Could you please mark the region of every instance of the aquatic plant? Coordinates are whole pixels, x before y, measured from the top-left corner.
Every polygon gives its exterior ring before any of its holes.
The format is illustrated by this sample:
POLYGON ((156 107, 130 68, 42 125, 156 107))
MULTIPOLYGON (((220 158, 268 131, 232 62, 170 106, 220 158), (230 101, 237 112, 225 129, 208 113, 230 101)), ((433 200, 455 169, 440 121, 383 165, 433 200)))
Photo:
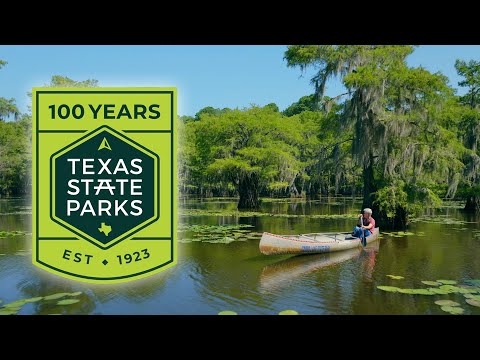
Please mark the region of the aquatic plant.
POLYGON ((285 310, 280 312, 279 311, 279 315, 299 315, 299 313, 297 311, 293 310, 285 310))

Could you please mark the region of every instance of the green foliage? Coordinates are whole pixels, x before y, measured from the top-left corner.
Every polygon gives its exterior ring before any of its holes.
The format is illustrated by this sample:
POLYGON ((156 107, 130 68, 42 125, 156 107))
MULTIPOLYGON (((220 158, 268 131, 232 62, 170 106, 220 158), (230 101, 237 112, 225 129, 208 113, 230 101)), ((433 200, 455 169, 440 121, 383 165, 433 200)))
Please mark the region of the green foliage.
POLYGON ((264 108, 274 112, 279 112, 279 106, 278 108, 277 104, 273 103, 270 103, 266 105, 265 104, 264 108))
POLYGON ((207 106, 198 111, 195 115, 195 120, 200 120, 205 116, 216 116, 229 111, 231 109, 225 108, 223 109, 215 108, 211 106, 207 106))
POLYGON ((17 119, 20 114, 20 113, 15 103, 15 99, 8 99, 1 97, 0 98, 0 121, 4 121, 11 116, 13 116, 15 120, 16 119, 17 119))
POLYGON ((284 110, 283 113, 286 116, 293 116, 301 113, 305 111, 314 111, 318 108, 315 94, 305 96, 301 97, 298 101, 293 103, 284 110))
POLYGON ((268 105, 262 108, 256 107, 243 110, 214 111, 208 110, 199 115, 199 120, 181 125, 180 175, 188 188, 209 188, 211 192, 218 188, 235 188, 240 195, 258 190, 273 193, 288 192, 293 186, 298 177, 304 181, 309 178, 303 173, 310 164, 311 156, 318 142, 315 117, 302 116, 286 118, 272 106, 268 105))
POLYGON ((0 195, 20 195, 28 192, 30 185, 30 171, 31 167, 30 146, 30 132, 29 128, 25 126, 25 118, 14 121, 4 122, 0 121, 0 195))
POLYGON ((77 81, 69 78, 65 76, 56 75, 52 76, 50 84, 46 85, 46 86, 51 87, 97 87, 98 85, 98 80, 93 79, 89 79, 82 81, 77 81))
POLYGON ((461 101, 472 108, 474 108, 479 105, 480 101, 480 61, 472 60, 468 62, 463 60, 457 59, 455 63, 455 68, 458 74, 463 77, 463 80, 458 83, 459 86, 468 88, 468 92, 465 96, 461 97, 461 101))
MULTIPOLYGON (((319 103, 325 102, 324 93, 327 80, 337 77, 347 89, 348 93, 339 95, 335 99, 346 96, 343 107, 338 108, 331 114, 325 110, 332 121, 330 127, 337 130, 336 134, 348 132, 353 141, 347 146, 337 149, 335 165, 337 172, 348 168, 346 161, 354 161, 356 170, 363 176, 356 179, 363 181, 364 204, 372 206, 384 225, 406 224, 409 218, 416 216, 423 208, 439 206, 441 197, 454 197, 465 169, 465 157, 468 152, 461 140, 457 125, 464 123, 464 129, 477 129, 477 121, 464 117, 465 110, 455 97, 446 77, 438 72, 434 74, 421 67, 408 67, 406 57, 413 52, 414 46, 379 45, 290 45, 284 55, 288 66, 299 67, 303 72, 308 66, 317 70, 312 80, 319 103), (349 152, 351 157, 338 155, 343 152, 349 152), (442 186, 446 178, 449 185, 442 186)), ((463 131, 466 137, 473 133, 480 138, 479 131, 463 131)), ((347 181, 355 183, 354 178, 346 178, 347 181)), ((462 72, 476 74, 475 70, 462 72)), ((480 158, 476 164, 480 169, 480 158)))

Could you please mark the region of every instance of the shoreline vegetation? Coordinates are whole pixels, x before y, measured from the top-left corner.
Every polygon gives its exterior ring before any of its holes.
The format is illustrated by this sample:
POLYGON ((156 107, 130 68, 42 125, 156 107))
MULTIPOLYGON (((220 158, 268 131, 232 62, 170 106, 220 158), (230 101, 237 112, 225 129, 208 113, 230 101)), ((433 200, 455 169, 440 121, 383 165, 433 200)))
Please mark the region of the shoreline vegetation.
MULTIPOLYGON (((371 207, 382 229, 405 229, 410 222, 417 221, 425 209, 442 207, 446 200, 458 200, 464 203, 446 201, 452 207, 462 206, 467 211, 480 213, 480 61, 458 59, 454 64, 461 81, 457 84, 466 91, 460 97, 447 77, 440 73, 432 73, 421 67, 408 67, 406 59, 415 50, 415 46, 379 45, 297 45, 287 47, 284 56, 286 66, 296 68, 301 72, 311 67, 317 72, 312 79, 312 94, 307 94, 282 111, 274 103, 242 109, 204 107, 194 116, 180 116, 178 121, 179 135, 178 162, 180 195, 200 198, 231 197, 238 199, 238 209, 229 213, 265 216, 260 210, 261 201, 321 201, 317 198, 342 194, 347 198, 360 199, 358 208, 371 207), (324 95, 329 79, 337 79, 346 91, 332 98, 324 95)), ((0 98, 0 196, 26 196, 30 193, 31 145, 31 113, 20 114, 14 99, 0 98)), ((56 74, 47 87, 98 87, 97 80, 76 81, 56 74)), ((181 209, 183 213, 192 216, 203 211, 196 209, 181 209)), ((0 59, 0 68, 8 64, 0 59)))

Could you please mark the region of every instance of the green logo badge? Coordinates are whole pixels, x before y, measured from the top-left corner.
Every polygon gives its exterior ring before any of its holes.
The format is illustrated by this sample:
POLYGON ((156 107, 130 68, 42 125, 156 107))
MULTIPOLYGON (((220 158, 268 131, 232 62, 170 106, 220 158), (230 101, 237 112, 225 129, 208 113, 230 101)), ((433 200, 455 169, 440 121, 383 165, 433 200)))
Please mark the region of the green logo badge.
POLYGON ((33 91, 34 126, 33 153, 33 262, 38 266, 62 276, 88 282, 106 283, 126 281, 147 276, 173 265, 176 260, 176 162, 175 158, 176 128, 175 89, 132 88, 124 89, 78 89, 38 88, 33 91))

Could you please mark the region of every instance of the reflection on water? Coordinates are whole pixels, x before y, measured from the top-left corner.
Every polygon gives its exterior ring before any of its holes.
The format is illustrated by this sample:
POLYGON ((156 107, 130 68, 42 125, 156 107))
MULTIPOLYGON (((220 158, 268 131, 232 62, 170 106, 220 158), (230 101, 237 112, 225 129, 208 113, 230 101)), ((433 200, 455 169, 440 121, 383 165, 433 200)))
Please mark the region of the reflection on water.
POLYGON ((294 281, 296 281, 303 276, 308 276, 309 273, 317 271, 323 268, 334 266, 352 259, 361 258, 359 262, 361 265, 362 273, 365 279, 371 279, 375 265, 375 261, 379 248, 379 240, 368 245, 364 248, 357 248, 344 251, 322 254, 317 254, 293 256, 265 266, 260 275, 260 291, 265 292, 271 291, 282 287, 286 287, 294 281))
MULTIPOLYGON (((459 224, 414 223, 409 230, 416 235, 401 237, 386 237, 364 248, 336 253, 299 256, 262 256, 258 250, 258 240, 236 241, 229 244, 195 243, 179 244, 179 261, 176 267, 154 276, 125 284, 105 285, 91 285, 63 279, 35 267, 31 264, 30 235, 0 237, 0 299, 4 304, 27 298, 80 291, 79 302, 68 306, 57 305, 57 301, 41 301, 24 305, 18 314, 215 314, 222 310, 233 310, 240 314, 275 314, 282 310, 293 309, 303 314, 443 314, 433 302, 439 298, 447 298, 461 303, 467 314, 480 314, 480 310, 466 304, 460 295, 443 295, 438 297, 385 293, 375 288, 379 285, 386 285, 415 288, 422 287, 421 280, 449 279, 458 280, 480 278, 480 225, 478 216, 466 214, 452 207, 428 212, 433 216, 441 215, 466 222, 459 224), (390 280, 387 274, 402 275, 404 280, 390 280)), ((349 231, 353 225, 351 220, 339 218, 328 219, 308 218, 310 214, 343 214, 357 211, 360 205, 349 198, 312 201, 283 201, 263 202, 261 212, 276 214, 295 214, 297 217, 276 217, 191 216, 180 218, 184 224, 213 225, 248 224, 253 226, 252 231, 288 234, 335 231, 349 231)), ((30 231, 30 203, 28 199, 0 199, 0 231, 30 231)), ((214 210, 235 210, 235 199, 212 199, 199 201, 190 199, 181 201, 181 207, 214 210)))

